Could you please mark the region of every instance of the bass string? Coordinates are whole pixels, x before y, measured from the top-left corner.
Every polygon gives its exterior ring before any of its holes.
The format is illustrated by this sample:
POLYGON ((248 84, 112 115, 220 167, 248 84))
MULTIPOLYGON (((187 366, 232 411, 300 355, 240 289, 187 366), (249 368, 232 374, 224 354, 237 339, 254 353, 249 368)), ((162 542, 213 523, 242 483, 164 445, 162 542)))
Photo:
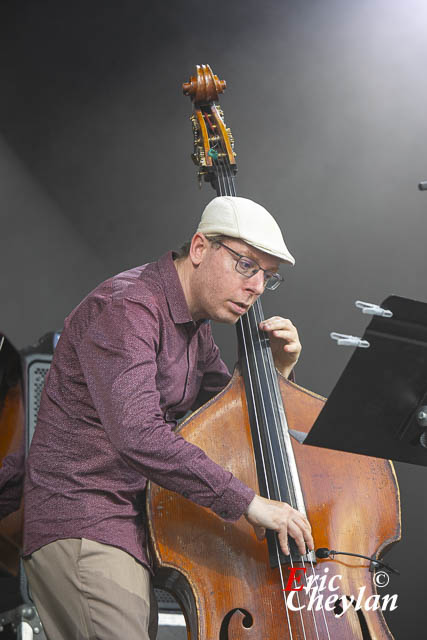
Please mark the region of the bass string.
MULTIPOLYGON (((282 589, 282 595, 284 602, 290 638, 292 640, 293 637, 291 625, 289 609, 288 608, 285 590, 285 584, 282 566, 281 567, 279 547, 278 548, 277 539, 275 536, 275 551, 282 589)), ((251 397, 254 408, 254 413, 257 433, 259 441, 261 445, 260 423, 256 408, 252 377, 249 366, 247 366, 248 377, 251 397)), ((241 331, 243 346, 246 362, 248 363, 249 358, 248 349, 244 328, 243 327, 244 317, 237 321, 242 324, 242 331, 241 331)), ((262 463, 264 478, 267 479, 266 465, 263 448, 264 447, 260 446, 262 463)), ((266 481, 267 497, 270 498, 270 490, 266 481)), ((293 567, 293 561, 291 556, 291 564, 293 567)), ((304 638, 306 633, 304 629, 304 638)), ((246 320, 248 322, 247 317, 246 320)))
MULTIPOLYGON (((281 415, 283 420, 282 428, 288 429, 288 427, 284 410, 282 399, 277 382, 277 377, 271 349, 267 349, 265 353, 266 353, 270 374, 274 379, 276 383, 273 385, 273 389, 276 396, 276 402, 278 407, 282 409, 279 415, 281 415)), ((316 585, 319 576, 317 575, 315 566, 313 562, 311 554, 310 553, 308 560, 308 565, 311 570, 311 574, 314 579, 312 584, 316 585)), ((332 615, 330 611, 325 614, 325 609, 322 604, 321 608, 320 608, 325 627, 328 634, 328 639, 330 639, 328 623, 325 615, 332 615)), ((309 591, 307 583, 307 576, 305 571, 304 574, 304 578, 308 594, 309 591)), ((315 612, 312 608, 313 620, 317 628, 315 612)), ((303 558, 302 564, 305 568, 305 562, 303 558)), ((314 585, 313 592, 315 589, 314 585)))
POLYGON ((224 195, 233 195, 230 193, 228 193, 226 179, 226 177, 222 169, 220 162, 218 159, 214 159, 213 163, 216 167, 217 168, 216 175, 218 181, 219 195, 223 196, 224 195))
MULTIPOLYGON (((253 328, 251 335, 256 334, 256 340, 260 346, 260 362, 266 382, 271 406, 273 410, 274 421, 273 425, 276 433, 276 441, 280 443, 279 451, 281 459, 281 465, 283 469, 286 481, 290 504, 293 508, 298 509, 295 489, 295 485, 290 467, 289 460, 286 459, 283 440, 282 436, 283 430, 280 429, 281 417, 279 395, 277 392, 277 378, 275 375, 275 369, 269 368, 269 357, 271 353, 270 341, 267 335, 259 331, 259 323, 263 321, 264 317, 261 305, 258 298, 252 308, 253 317, 253 328)), ((276 481, 281 501, 283 497, 277 472, 275 471, 276 481)), ((274 447, 272 441, 269 430, 268 433, 268 444, 272 454, 274 447)), ((268 419, 265 411, 265 421, 267 425, 268 419)), ((272 455, 273 464, 275 465, 275 459, 272 455)), ((262 375, 258 373, 260 381, 262 375)), ((261 401, 265 402, 263 396, 261 401)))
MULTIPOLYGON (((308 589, 301 592, 297 589, 296 595, 300 619, 305 637, 305 629, 304 618, 306 614, 306 608, 303 601, 307 604, 308 593, 308 589), (304 609, 304 616, 302 612, 304 609)), ((289 492, 289 485, 292 484, 292 479, 288 475, 283 459, 283 452, 281 449, 282 462, 285 478, 288 485, 289 492)), ((267 385, 271 403, 274 408, 274 399, 270 390, 275 387, 267 377, 267 385)), ((258 329, 258 320, 261 321, 261 307, 258 305, 259 318, 255 318, 255 326, 258 333, 257 337, 260 339, 260 335, 258 329)), ((310 615, 313 619, 315 631, 318 638, 318 625, 315 617, 315 613, 312 609, 310 615)), ((264 366, 264 374, 266 373, 265 360, 265 352, 261 352, 261 366, 264 366)), ((275 539, 277 559, 280 567, 280 558, 277 537, 275 539)), ((274 415, 273 426, 278 430, 277 409, 274 415)), ((290 555, 290 565, 294 568, 295 560, 291 550, 290 555)), ((270 436, 267 430, 268 438, 268 445, 271 449, 272 445, 270 436)), ((275 467, 275 462, 273 457, 271 456, 273 463, 274 471, 277 479, 277 471, 275 467)), ((260 381, 261 373, 256 368, 256 375, 260 381)), ((252 332, 249 332, 250 339, 253 342, 252 332)), ((284 497, 280 495, 280 485, 279 487, 279 493, 281 500, 284 497)), ((250 331, 249 326, 249 322, 247 319, 248 331, 250 331)), ((305 566, 304 560, 302 558, 302 565, 305 566)), ((263 404, 265 400, 261 395, 263 404)), ((285 592, 283 597, 287 598, 285 592)), ((268 347, 267 353, 271 350, 268 347)), ((324 624, 327 626, 326 619, 324 624)), ((296 588, 296 581, 294 585, 296 588)))
MULTIPOLYGON (((279 435, 279 429, 280 415, 283 415, 285 429, 287 427, 282 400, 278 390, 277 377, 270 347, 268 337, 260 334, 258 326, 263 319, 262 308, 259 300, 254 304, 255 324, 258 339, 260 343, 264 343, 264 347, 261 351, 262 355, 262 359, 270 396, 271 406, 282 407, 282 412, 276 410, 274 413, 275 417, 275 426, 277 435, 279 435), (274 396, 275 404, 270 390, 273 389, 274 396)), ((218 164, 224 186, 226 183, 229 188, 224 190, 227 195, 236 195, 233 175, 232 177, 229 165, 221 161, 218 164)), ((292 478, 288 477, 284 460, 284 451, 280 447, 280 453, 284 470, 289 493, 291 496, 290 487, 293 483, 292 478)), ((324 607, 322 606, 321 611, 328 637, 330 639, 328 624, 326 619, 324 607)), ((311 608, 311 613, 317 636, 318 632, 316 617, 316 611, 311 608)), ((317 576, 313 561, 309 556, 309 564, 313 578, 317 576)), ((280 557, 277 540, 275 536, 275 543, 278 565, 280 567, 280 557)), ((306 588, 305 594, 307 599, 309 592, 306 572, 304 572, 304 577, 306 588)), ((266 475, 264 454, 261 446, 261 452, 264 470, 264 475, 266 475)), ((297 591, 298 606, 300 606, 300 592, 297 591)), ((292 568, 294 564, 291 551, 290 557, 292 568)), ((282 588, 284 588, 282 571, 281 576, 282 588)), ((277 472, 275 468, 274 470, 277 486, 277 472)), ((248 320, 249 335, 252 336, 248 320)), ((305 562, 302 557, 302 564, 305 568, 305 562)), ((311 583, 316 586, 316 579, 311 583)), ((301 620, 303 626, 303 618, 301 620)), ((258 424, 257 428, 259 432, 258 424)))
MULTIPOLYGON (((277 539, 275 535, 275 548, 277 563, 279 569, 280 579, 282 587, 282 595, 284 602, 286 613, 290 640, 293 639, 289 610, 287 604, 283 571, 280 560, 280 554, 277 539)), ((231 193, 233 193, 231 188, 232 178, 228 171, 225 170, 223 163, 215 162, 217 169, 218 177, 219 195, 230 195, 225 188, 223 192, 222 186, 228 184, 231 193)), ((261 442, 259 420, 256 409, 251 371, 248 365, 247 367, 250 387, 255 414, 256 427, 260 444, 261 442)), ((245 354, 246 361, 248 364, 248 351, 245 337, 245 333, 243 323, 243 318, 239 318, 239 323, 241 323, 241 332, 245 354)), ((299 605, 299 614, 304 637, 306 639, 305 627, 302 613, 302 609, 299 605)), ((266 465, 264 457, 264 453, 261 445, 261 452, 264 477, 266 478, 266 465)), ((270 494, 267 481, 266 484, 268 497, 270 498, 270 494)), ((299 592, 297 592, 297 599, 300 606, 299 592)), ((275 468, 274 470, 276 477, 276 485, 277 483, 277 473, 275 468)), ((252 338, 250 329, 247 334, 252 338)), ((293 566, 293 560, 291 555, 291 566, 293 566)), ((249 322, 248 317, 246 317, 246 321, 249 322)))
MULTIPOLYGON (((231 177, 225 169, 221 162, 217 162, 217 169, 220 176, 219 183, 220 195, 230 195, 227 192, 222 190, 222 184, 228 183, 229 191, 232 191, 231 186, 231 177)), ((252 376, 249 366, 247 366, 248 374, 253 406, 255 410, 255 418, 259 441, 261 442, 261 438, 259 420, 256 409, 255 398, 253 387, 252 376)), ((241 325, 241 332, 246 361, 248 364, 249 360, 248 351, 243 323, 245 318, 248 323, 248 335, 251 335, 247 314, 238 320, 241 325)), ((267 478, 266 465, 263 449, 261 445, 261 454, 264 477, 267 478)), ((284 583, 283 576, 279 559, 279 551, 276 540, 276 549, 278 564, 280 568, 281 578, 283 588, 285 587, 284 583)), ((268 484, 266 481, 266 485, 268 498, 271 498, 268 484)), ((276 478, 276 485, 277 481, 277 475, 276 478)))
MULTIPOLYGON (((277 381, 277 376, 268 337, 260 334, 259 324, 263 319, 262 309, 257 300, 254 306, 254 311, 256 318, 255 326, 258 340, 264 343, 265 347, 261 351, 262 362, 265 370, 265 374, 271 381, 268 386, 270 393, 273 388, 274 398, 270 395, 271 405, 276 406, 274 426, 276 430, 287 428, 286 418, 283 408, 283 404, 277 381)), ((318 578, 313 561, 310 556, 308 563, 311 570, 311 574, 315 578, 312 583, 315 587, 318 578)), ((323 604, 320 609, 329 640, 330 638, 329 629, 323 604)), ((284 461, 285 451, 280 447, 280 452, 287 482, 289 482, 284 461)), ((309 598, 309 591, 306 572, 304 572, 305 587, 305 599, 309 598)), ((311 614, 316 631, 318 637, 316 614, 317 610, 311 609, 311 614)), ((301 561, 303 568, 307 568, 304 558, 302 556, 301 561)), ((278 440, 280 441, 278 432, 278 440)), ((289 481, 293 483, 292 479, 289 481)))

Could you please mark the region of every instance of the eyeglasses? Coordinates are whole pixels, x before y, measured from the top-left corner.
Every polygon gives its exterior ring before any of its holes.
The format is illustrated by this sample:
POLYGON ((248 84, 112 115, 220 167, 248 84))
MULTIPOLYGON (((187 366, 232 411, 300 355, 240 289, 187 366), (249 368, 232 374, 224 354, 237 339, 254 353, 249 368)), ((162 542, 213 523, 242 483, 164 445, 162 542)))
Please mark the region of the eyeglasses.
POLYGON ((237 252, 220 241, 215 240, 214 243, 223 247, 236 256, 237 256, 235 267, 236 271, 245 277, 250 278, 260 271, 260 270, 264 272, 264 286, 266 289, 273 290, 277 289, 283 280, 283 277, 278 273, 266 270, 259 266, 257 262, 252 259, 237 252))

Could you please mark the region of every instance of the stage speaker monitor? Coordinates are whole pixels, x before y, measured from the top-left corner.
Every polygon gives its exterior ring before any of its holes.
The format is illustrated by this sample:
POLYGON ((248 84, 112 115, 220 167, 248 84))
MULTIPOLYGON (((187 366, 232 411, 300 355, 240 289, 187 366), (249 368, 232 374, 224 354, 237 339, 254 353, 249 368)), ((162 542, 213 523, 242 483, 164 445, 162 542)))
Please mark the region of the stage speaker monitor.
POLYGON ((24 382, 24 391, 26 414, 27 438, 27 445, 29 446, 34 434, 43 386, 52 361, 54 350, 60 336, 60 332, 49 332, 42 336, 36 344, 25 348, 21 350, 22 363, 24 382))

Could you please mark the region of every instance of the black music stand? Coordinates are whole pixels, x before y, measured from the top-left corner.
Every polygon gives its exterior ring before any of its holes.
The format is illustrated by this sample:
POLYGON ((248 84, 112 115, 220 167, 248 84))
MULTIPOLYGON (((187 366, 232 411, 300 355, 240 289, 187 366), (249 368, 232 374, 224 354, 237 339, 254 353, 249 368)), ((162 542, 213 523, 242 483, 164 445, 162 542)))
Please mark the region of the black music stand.
POLYGON ((362 338, 370 343, 370 348, 357 348, 309 433, 303 440, 304 444, 427 466, 427 304, 397 296, 389 296, 380 306, 393 312, 392 318, 374 316, 362 338))

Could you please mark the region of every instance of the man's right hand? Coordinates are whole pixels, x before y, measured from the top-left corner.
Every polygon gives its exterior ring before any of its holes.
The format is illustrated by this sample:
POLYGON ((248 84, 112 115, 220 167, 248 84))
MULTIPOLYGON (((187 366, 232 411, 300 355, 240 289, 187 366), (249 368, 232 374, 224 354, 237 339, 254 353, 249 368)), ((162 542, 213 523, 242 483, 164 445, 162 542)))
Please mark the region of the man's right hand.
POLYGON ((289 555, 289 550, 288 535, 294 539, 301 555, 306 554, 307 549, 314 550, 314 542, 311 533, 311 527, 306 517, 286 503, 266 499, 260 496, 256 495, 250 504, 245 514, 246 519, 253 526, 258 539, 262 540, 265 536, 266 529, 270 529, 277 532, 280 545, 282 551, 285 555, 289 555))

